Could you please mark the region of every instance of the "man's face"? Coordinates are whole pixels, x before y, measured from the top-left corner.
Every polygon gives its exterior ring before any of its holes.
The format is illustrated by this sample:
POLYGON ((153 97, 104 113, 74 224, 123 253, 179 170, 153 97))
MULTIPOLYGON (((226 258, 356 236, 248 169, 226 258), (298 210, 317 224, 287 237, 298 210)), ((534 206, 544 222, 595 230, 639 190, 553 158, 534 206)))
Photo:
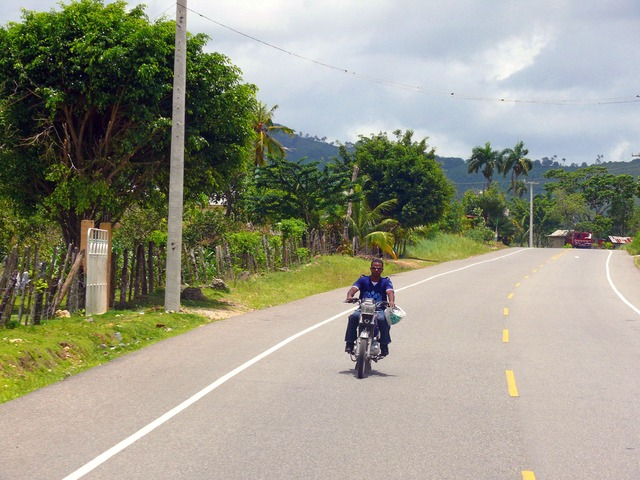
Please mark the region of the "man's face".
POLYGON ((381 275, 381 274, 383 270, 383 265, 379 263, 374 263, 376 262, 372 263, 370 268, 371 270, 372 275, 381 275))

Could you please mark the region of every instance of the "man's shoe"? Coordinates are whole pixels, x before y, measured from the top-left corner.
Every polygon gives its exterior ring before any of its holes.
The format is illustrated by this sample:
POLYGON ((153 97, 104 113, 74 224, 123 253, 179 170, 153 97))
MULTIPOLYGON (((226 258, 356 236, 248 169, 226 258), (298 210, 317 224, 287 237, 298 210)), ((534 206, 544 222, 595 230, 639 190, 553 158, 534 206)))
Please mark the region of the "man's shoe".
POLYGON ((353 354, 354 350, 354 346, 351 342, 347 342, 345 348, 345 352, 351 354, 353 354))
POLYGON ((389 350, 388 345, 385 344, 381 344, 380 347, 381 347, 381 351, 380 356, 383 357, 388 356, 389 354, 389 350))

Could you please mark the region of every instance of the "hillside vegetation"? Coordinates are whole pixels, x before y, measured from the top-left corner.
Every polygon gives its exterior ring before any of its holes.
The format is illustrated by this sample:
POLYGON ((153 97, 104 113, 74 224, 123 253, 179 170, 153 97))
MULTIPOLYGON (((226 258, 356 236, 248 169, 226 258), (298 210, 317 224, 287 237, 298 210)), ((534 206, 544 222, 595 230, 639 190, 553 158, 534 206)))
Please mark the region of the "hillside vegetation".
MULTIPOLYGON (((327 161, 339 155, 339 145, 335 143, 328 143, 325 138, 320 138, 307 134, 290 136, 279 134, 275 136, 287 150, 287 160, 296 161, 305 158, 309 161, 327 161)), ((468 173, 466 159, 451 157, 444 157, 436 156, 436 160, 442 167, 447 177, 455 185, 457 197, 462 197, 467 190, 481 189, 486 182, 482 175, 468 173)), ((533 159, 533 168, 526 178, 527 181, 536 182, 536 191, 542 191, 543 185, 553 180, 544 178, 544 174, 550 170, 559 168, 571 172, 586 167, 586 163, 579 165, 558 160, 554 158, 533 159)), ((627 162, 599 162, 598 164, 606 167, 608 172, 615 175, 628 174, 636 177, 640 176, 640 157, 627 162)), ((511 179, 498 176, 493 180, 506 190, 511 179)), ((348 143, 347 148, 352 147, 348 143)))

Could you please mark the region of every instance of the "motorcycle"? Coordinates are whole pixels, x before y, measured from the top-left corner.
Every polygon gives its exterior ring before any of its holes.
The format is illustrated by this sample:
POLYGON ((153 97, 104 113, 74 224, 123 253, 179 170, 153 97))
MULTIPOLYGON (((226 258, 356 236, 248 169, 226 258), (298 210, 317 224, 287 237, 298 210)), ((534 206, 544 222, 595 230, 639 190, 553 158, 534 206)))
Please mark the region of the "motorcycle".
POLYGON ((384 310, 388 306, 388 302, 375 302, 372 298, 362 299, 353 298, 350 303, 359 303, 360 315, 358 326, 358 333, 354 351, 351 355, 351 360, 356 363, 357 378, 362 379, 371 369, 371 361, 376 362, 382 358, 380 344, 380 335, 378 327, 377 312, 384 310))

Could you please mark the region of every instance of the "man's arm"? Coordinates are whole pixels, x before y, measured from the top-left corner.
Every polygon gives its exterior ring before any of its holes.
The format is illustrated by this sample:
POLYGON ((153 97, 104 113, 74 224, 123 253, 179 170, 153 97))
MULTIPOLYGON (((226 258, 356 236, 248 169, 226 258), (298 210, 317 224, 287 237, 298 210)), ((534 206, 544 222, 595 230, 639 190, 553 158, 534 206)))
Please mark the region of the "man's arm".
POLYGON ((395 305, 395 294, 394 290, 388 290, 386 291, 387 297, 387 301, 390 307, 393 308, 395 305))
POLYGON ((347 293, 347 296, 346 301, 348 302, 352 300, 354 295, 358 292, 359 288, 354 285, 354 286, 351 287, 347 293))

